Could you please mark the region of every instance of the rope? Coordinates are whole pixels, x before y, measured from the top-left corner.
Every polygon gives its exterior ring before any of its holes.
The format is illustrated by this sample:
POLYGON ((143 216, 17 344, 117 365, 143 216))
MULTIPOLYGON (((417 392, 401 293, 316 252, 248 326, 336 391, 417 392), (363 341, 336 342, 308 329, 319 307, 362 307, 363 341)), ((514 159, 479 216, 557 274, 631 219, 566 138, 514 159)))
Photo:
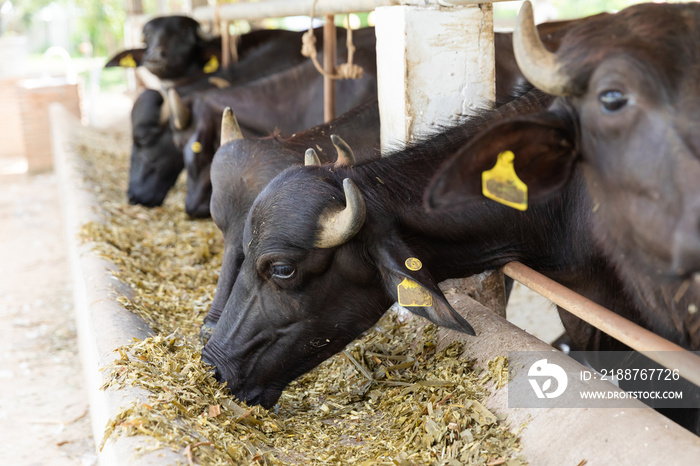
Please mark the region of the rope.
POLYGON ((301 51, 302 55, 311 59, 315 67, 319 73, 326 77, 334 80, 345 79, 360 79, 363 75, 363 68, 353 63, 355 50, 355 47, 352 40, 352 29, 350 26, 349 15, 346 16, 347 24, 346 45, 348 52, 348 57, 347 62, 335 67, 335 74, 330 74, 323 69, 317 58, 316 39, 313 29, 313 22, 315 15, 315 8, 317 0, 313 1, 310 19, 311 23, 308 31, 302 37, 302 47, 301 51))
POLYGON ((229 37, 229 46, 231 55, 232 63, 238 63, 239 59, 238 48, 241 38, 240 34, 235 33, 229 37))
POLYGON ((240 41, 240 34, 235 34, 231 35, 229 31, 230 22, 222 20, 220 12, 220 7, 219 0, 216 0, 214 12, 214 24, 221 36, 222 48, 222 67, 227 68, 230 64, 239 62, 238 48, 237 47, 240 41))

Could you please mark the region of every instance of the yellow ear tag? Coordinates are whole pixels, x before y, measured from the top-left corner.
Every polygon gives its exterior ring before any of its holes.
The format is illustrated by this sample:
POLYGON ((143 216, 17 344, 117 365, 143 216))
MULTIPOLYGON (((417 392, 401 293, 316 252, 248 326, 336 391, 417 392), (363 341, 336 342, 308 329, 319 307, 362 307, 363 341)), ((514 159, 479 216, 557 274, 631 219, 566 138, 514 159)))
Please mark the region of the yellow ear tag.
POLYGON ((427 307, 432 306, 432 295, 424 288, 414 281, 404 277, 404 280, 397 286, 398 304, 404 307, 427 307))
POLYGON ((419 259, 411 257, 406 260, 405 263, 406 268, 412 271, 417 271, 421 269, 422 267, 422 263, 419 259))
POLYGON ((211 57, 208 62, 204 65, 203 70, 206 73, 212 73, 218 70, 219 68, 219 62, 216 56, 211 56, 211 57))
POLYGON ((202 145, 200 142, 196 141, 191 144, 191 150, 196 154, 200 153, 202 150, 202 145))
POLYGON ((499 153, 495 167, 482 173, 482 193, 486 197, 513 208, 523 211, 527 210, 527 185, 518 178, 513 165, 514 155, 510 150, 499 153))
POLYGON ((128 67, 133 68, 137 67, 137 64, 134 59, 131 53, 130 53, 120 59, 119 64, 120 67, 128 67))

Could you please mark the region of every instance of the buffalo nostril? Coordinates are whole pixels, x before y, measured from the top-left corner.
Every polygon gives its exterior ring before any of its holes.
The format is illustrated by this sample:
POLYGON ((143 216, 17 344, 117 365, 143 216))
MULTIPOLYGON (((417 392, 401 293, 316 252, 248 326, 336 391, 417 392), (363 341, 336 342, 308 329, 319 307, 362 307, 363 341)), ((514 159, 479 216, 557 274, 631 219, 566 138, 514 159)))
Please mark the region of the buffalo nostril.
POLYGON ((202 362, 212 371, 214 375, 217 380, 222 380, 222 375, 216 364, 210 356, 206 346, 203 347, 201 358, 202 362))

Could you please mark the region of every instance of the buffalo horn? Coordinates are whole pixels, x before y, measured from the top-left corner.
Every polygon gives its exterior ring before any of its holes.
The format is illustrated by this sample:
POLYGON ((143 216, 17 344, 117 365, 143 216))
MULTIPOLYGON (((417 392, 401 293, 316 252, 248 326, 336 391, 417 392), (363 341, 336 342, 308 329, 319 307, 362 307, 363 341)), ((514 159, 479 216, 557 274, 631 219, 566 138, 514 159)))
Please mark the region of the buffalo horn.
POLYGON ((235 140, 240 140, 245 139, 235 116, 230 107, 225 107, 222 117, 220 146, 221 144, 222 146, 228 142, 235 140))
POLYGON ((366 212, 365 204, 362 194, 356 186, 349 178, 344 178, 343 184, 346 200, 346 205, 345 209, 329 208, 322 215, 319 222, 319 232, 316 237, 314 242, 314 246, 320 248, 330 248, 343 244, 353 237, 361 228, 364 223, 366 212))
POLYGON ((337 167, 345 166, 348 167, 352 166, 356 163, 356 159, 354 153, 347 143, 341 138, 334 134, 330 136, 331 140, 337 151, 337 159, 334 165, 337 167))
POLYGON ((556 59, 556 55, 546 49, 539 36, 534 21, 532 6, 529 1, 525 1, 522 6, 518 15, 513 37, 513 45, 516 60, 524 76, 537 88, 547 93, 558 96, 563 96, 571 94, 571 80, 562 70, 562 64, 556 59))
POLYGON ((159 125, 162 126, 168 125, 167 124, 170 119, 170 107, 168 101, 167 94, 162 90, 160 90, 161 97, 164 98, 160 108, 159 121, 159 125))
POLYGON ((305 166, 318 166, 321 164, 318 156, 316 152, 313 148, 310 148, 306 150, 305 155, 305 166))
POLYGON ((207 79, 209 83, 220 89, 226 88, 231 86, 230 82, 223 78, 219 77, 211 77, 207 79))
POLYGON ((188 127, 190 122, 190 111, 182 102, 176 90, 171 88, 168 92, 168 102, 173 119, 174 125, 178 130, 182 130, 188 127))

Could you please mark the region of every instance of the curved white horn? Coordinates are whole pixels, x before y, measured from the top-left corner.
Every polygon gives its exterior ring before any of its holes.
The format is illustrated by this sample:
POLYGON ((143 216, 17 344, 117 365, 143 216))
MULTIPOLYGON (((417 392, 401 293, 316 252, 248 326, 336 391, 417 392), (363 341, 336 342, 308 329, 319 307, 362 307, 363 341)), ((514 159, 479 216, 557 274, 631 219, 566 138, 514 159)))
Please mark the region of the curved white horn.
POLYGON ((159 121, 159 126, 166 126, 170 119, 170 106, 168 102, 168 97, 166 91, 162 90, 157 91, 161 94, 163 101, 160 108, 159 121))
POLYGON ((316 152, 313 148, 310 148, 306 150, 305 155, 305 166, 316 166, 321 165, 320 159, 319 158, 316 152))
POLYGON ((345 243, 358 233, 363 226, 366 215, 366 208, 362 194, 353 182, 349 178, 343 179, 343 184, 346 200, 346 205, 344 209, 330 208, 323 213, 319 221, 319 232, 316 237, 314 242, 314 246, 320 248, 331 248, 345 243))
POLYGON ((214 76, 215 77, 209 77, 208 80, 209 83, 220 89, 225 88, 227 88, 231 86, 230 82, 223 78, 214 76))
POLYGON ((231 141, 245 139, 235 116, 230 107, 226 107, 223 112, 221 126, 221 130, 220 145, 223 145, 231 141))
POLYGON ((532 6, 529 1, 525 1, 518 14, 516 27, 513 34, 513 45, 516 60, 523 74, 535 87, 549 94, 560 96, 571 95, 571 80, 562 70, 562 65, 557 59, 555 54, 548 51, 542 42, 535 26, 532 6))
POLYGON ((172 87, 168 92, 168 103, 173 119, 174 126, 179 130, 182 130, 188 127, 190 122, 190 111, 182 102, 179 95, 172 87))
POLYGON ((345 166, 349 167, 355 165, 356 159, 353 151, 345 141, 337 135, 334 134, 330 136, 331 140, 337 151, 337 159, 334 166, 338 167, 345 166))

